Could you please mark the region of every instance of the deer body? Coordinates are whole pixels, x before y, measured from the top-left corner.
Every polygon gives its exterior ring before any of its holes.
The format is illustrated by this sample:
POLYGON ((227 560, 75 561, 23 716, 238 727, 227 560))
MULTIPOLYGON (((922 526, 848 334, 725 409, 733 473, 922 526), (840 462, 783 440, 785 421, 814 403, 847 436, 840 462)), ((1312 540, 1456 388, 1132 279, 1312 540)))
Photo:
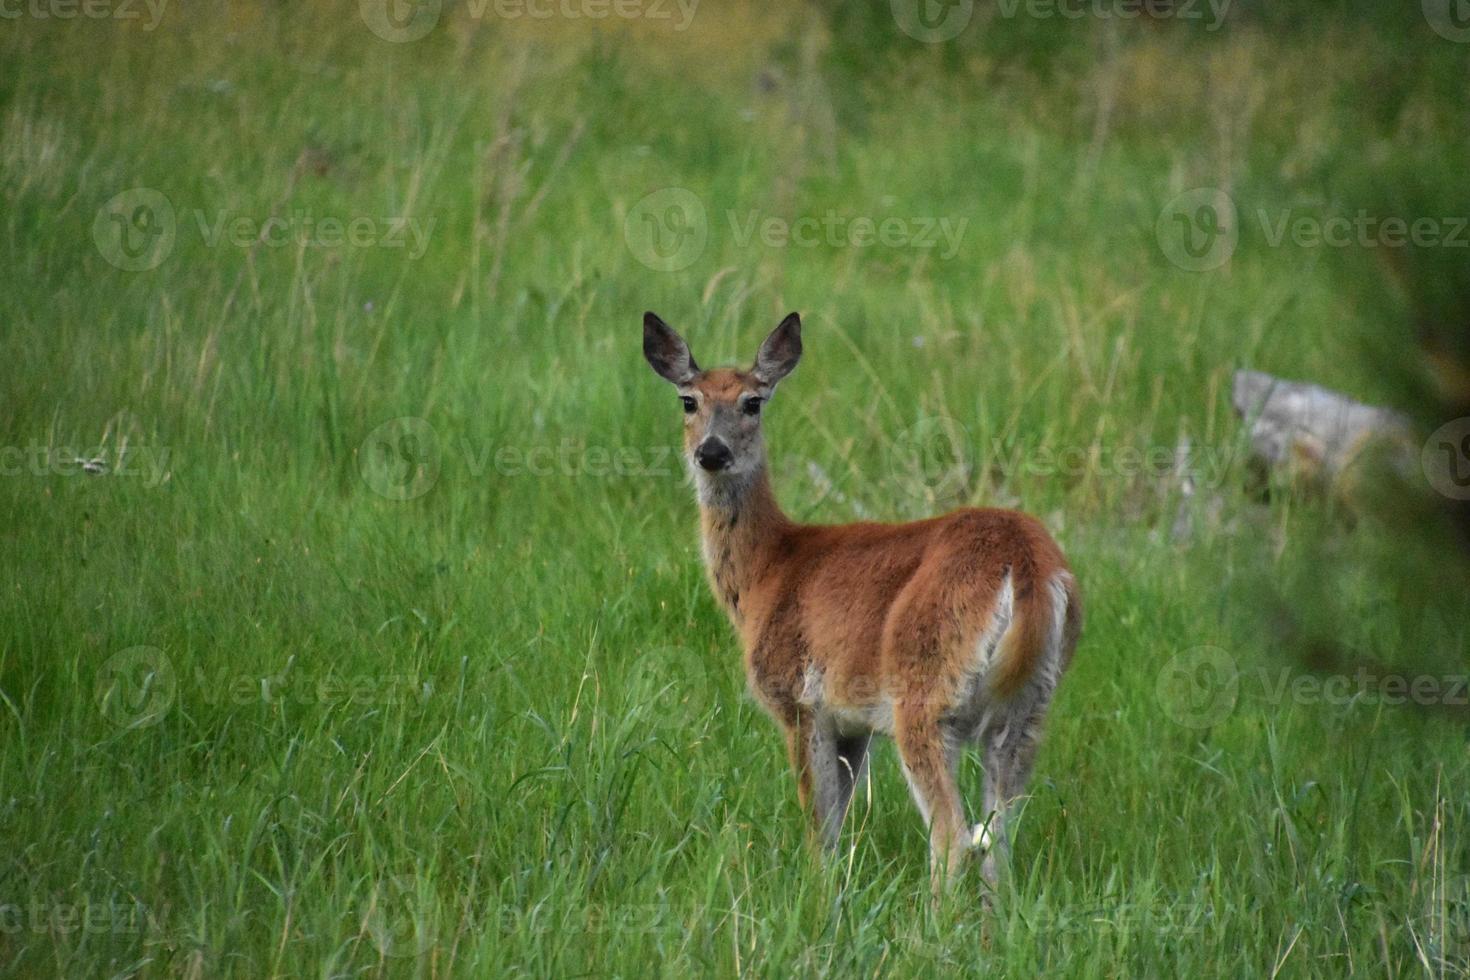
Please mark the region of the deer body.
POLYGON ((713 592, 741 638, 750 691, 783 729, 802 804, 810 809, 824 846, 835 847, 852 792, 864 774, 870 738, 876 733, 894 738, 913 797, 931 833, 931 861, 936 887, 974 847, 985 851, 984 874, 993 882, 1007 845, 1006 817, 1024 790, 1052 694, 1080 634, 1081 608, 1076 586, 1060 549, 1037 520, 1015 511, 970 508, 907 524, 801 525, 784 516, 771 490, 759 428, 759 409, 800 356, 799 322, 794 313, 767 339, 752 371, 698 369, 682 340, 653 314, 645 315, 645 353, 655 370, 678 386, 687 411, 685 444, 699 496, 702 552, 713 592), (959 749, 972 742, 983 747, 985 777, 984 820, 969 826, 954 777, 959 749))

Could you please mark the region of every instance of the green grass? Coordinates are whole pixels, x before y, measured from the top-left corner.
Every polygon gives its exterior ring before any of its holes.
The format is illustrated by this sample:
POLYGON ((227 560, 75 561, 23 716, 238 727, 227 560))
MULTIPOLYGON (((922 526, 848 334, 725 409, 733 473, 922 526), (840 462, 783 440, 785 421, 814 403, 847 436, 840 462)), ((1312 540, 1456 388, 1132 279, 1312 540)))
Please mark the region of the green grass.
POLYGON ((1245 21, 1217 34, 1129 21, 1032 58, 1003 59, 1003 32, 977 48, 884 41, 866 72, 852 65, 853 33, 814 14, 702 8, 686 32, 657 23, 506 24, 456 9, 424 40, 390 45, 367 31, 353 3, 310 11, 237 5, 168 10, 156 31, 125 23, 21 19, 0 32, 0 250, 4 257, 0 510, 0 830, 0 972, 20 976, 971 974, 1022 976, 1455 975, 1470 955, 1463 723, 1374 701, 1280 693, 1298 675, 1271 603, 1301 600, 1300 619, 1409 672, 1465 673, 1465 576, 1406 549, 1396 527, 1367 517, 1348 527, 1322 500, 1248 495, 1228 380, 1244 364, 1386 401, 1394 392, 1358 351, 1388 326, 1359 305, 1347 254, 1269 243, 1248 221, 1230 263, 1198 274, 1169 263, 1154 233, 1164 203, 1192 186, 1228 187, 1243 213, 1351 214, 1352 187, 1386 164, 1447 187, 1464 137, 1465 53, 1420 25, 1397 35, 1338 16, 1322 31, 1245 21), (1064 679, 1017 839, 1012 886, 987 913, 975 879, 931 909, 923 831, 887 745, 849 819, 849 850, 830 868, 810 858, 778 735, 745 693, 735 641, 703 584, 690 493, 676 458, 679 405, 641 360, 639 319, 651 307, 685 333, 702 363, 745 358, 788 308, 804 313, 807 356, 768 414, 778 493, 791 513, 812 521, 915 517, 963 503, 1018 505, 1045 518, 1074 560, 1090 617, 1074 668, 1064 679), (816 217, 966 221, 958 248, 741 243, 731 220, 816 217), (417 220, 426 248, 210 243, 218 216, 417 220), (175 243, 158 267, 131 273, 109 262, 92 234, 99 208, 134 186, 159 190, 175 209, 175 243), (685 269, 661 272, 640 261, 638 201, 663 187, 685 187, 705 208, 707 243, 685 269), (402 501, 374 430, 405 416, 428 468, 402 501), (1181 692, 1167 680, 1215 646, 1239 674, 1202 674, 1181 692), (1171 457, 1183 436, 1195 447, 1200 492, 1184 500, 1171 457), (35 460, 50 449, 126 467, 103 476, 35 460), (935 430, 953 438, 916 473, 913 454, 935 430), (1398 73, 1407 44, 1423 69, 1398 73), (1183 506, 1195 530, 1170 533, 1183 506))

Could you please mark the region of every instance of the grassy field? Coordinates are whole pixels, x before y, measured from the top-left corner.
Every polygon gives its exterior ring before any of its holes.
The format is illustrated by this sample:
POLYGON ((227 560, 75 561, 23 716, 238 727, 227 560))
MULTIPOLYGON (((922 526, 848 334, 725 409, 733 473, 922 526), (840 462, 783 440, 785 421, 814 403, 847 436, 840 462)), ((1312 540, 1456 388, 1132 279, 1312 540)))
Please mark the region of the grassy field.
MULTIPOLYGON (((1220 25, 1101 17, 1063 23, 982 5, 964 38, 925 44, 875 10, 634 5, 634 17, 535 19, 498 6, 447 5, 425 36, 353 3, 302 8, 230 1, 101 20, 33 6, 0 28, 0 447, 0 840, 0 972, 13 976, 678 975, 1452 976, 1470 967, 1469 765, 1463 720, 1395 705, 1353 680, 1300 672, 1276 606, 1453 697, 1470 639, 1465 576, 1405 547, 1401 530, 1305 495, 1249 493, 1229 378, 1242 365, 1322 382, 1377 402, 1397 394, 1363 352, 1396 325, 1392 291, 1361 275, 1376 242, 1339 247, 1274 234, 1281 221, 1356 215, 1355 191, 1376 172, 1413 174, 1431 188, 1463 182, 1469 52, 1410 11, 1393 31, 1338 10, 1304 28, 1246 7, 1220 25), (924 832, 887 744, 854 808, 840 863, 810 857, 779 737, 746 694, 736 644, 702 579, 692 496, 677 458, 680 406, 639 353, 645 308, 684 331, 702 362, 744 359, 787 309, 803 312, 807 355, 768 413, 778 496, 799 519, 912 518, 969 502, 1020 506, 1044 518, 1073 558, 1090 614, 1075 664, 1060 688, 1003 896, 986 912, 977 875, 930 908, 924 832), (1198 187, 1234 202, 1226 243, 1170 237, 1198 187), (1388 559, 1434 574, 1385 575, 1388 559)), ((978 800, 979 763, 968 759, 962 785, 978 800)))

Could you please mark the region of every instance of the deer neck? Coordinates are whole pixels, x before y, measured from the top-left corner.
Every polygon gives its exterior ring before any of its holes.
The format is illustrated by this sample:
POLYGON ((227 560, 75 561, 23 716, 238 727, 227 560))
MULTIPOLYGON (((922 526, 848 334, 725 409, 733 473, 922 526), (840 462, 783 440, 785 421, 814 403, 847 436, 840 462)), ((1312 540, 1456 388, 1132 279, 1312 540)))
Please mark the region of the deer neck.
POLYGON ((748 474, 717 479, 698 475, 703 557, 715 596, 738 628, 742 621, 741 602, 767 566, 779 539, 790 523, 775 500, 764 465, 748 474))

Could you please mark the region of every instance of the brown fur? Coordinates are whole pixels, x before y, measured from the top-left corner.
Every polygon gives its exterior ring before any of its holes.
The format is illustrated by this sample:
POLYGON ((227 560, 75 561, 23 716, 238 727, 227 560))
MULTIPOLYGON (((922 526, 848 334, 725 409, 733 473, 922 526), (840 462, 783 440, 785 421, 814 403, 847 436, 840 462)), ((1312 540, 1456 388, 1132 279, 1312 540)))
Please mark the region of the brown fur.
POLYGON ((886 691, 905 701, 946 700, 942 693, 956 684, 971 653, 965 646, 986 625, 1005 574, 1013 575, 1020 628, 1005 633, 989 683, 1001 697, 1012 695, 1030 675, 1045 644, 1050 609, 1038 607, 1047 578, 1068 568, 1060 550, 1037 520, 1016 511, 971 508, 909 524, 862 523, 834 526, 799 525, 785 518, 763 474, 739 511, 703 507, 701 523, 712 589, 741 636, 755 694, 780 714, 797 699, 806 665, 815 663, 826 675, 828 700, 839 699, 844 707, 865 707, 886 691))

